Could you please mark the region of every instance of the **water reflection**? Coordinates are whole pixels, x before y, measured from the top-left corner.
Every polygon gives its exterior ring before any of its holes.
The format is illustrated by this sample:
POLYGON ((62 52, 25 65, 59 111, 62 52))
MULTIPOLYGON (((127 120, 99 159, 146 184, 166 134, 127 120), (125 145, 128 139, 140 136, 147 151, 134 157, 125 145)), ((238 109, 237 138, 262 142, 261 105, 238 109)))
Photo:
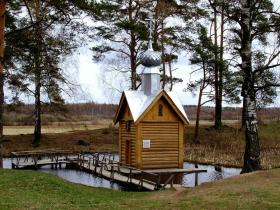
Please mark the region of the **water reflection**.
MULTIPOLYGON (((226 178, 233 176, 239 175, 241 171, 241 169, 237 168, 231 168, 221 167, 221 171, 216 171, 214 166, 210 165, 204 165, 198 164, 198 169, 203 169, 207 170, 207 173, 199 173, 198 176, 198 185, 202 183, 207 182, 218 180, 226 178)), ((194 187, 195 185, 195 174, 188 174, 190 175, 185 175, 183 178, 183 186, 188 187, 194 187)), ((192 163, 185 162, 184 164, 184 168, 191 169, 195 168, 195 165, 192 163)))
MULTIPOLYGON (((71 182, 85 185, 95 187, 101 187, 115 190, 130 191, 137 191, 137 189, 126 185, 110 181, 92 174, 77 170, 66 169, 63 166, 62 169, 53 169, 49 166, 45 166, 37 170, 46 173, 53 174, 71 182)), ((228 168, 222 167, 220 172, 216 171, 214 166, 208 165, 202 165, 198 164, 198 169, 206 169, 208 173, 198 173, 198 185, 202 183, 211 181, 218 180, 233 176, 239 175, 242 169, 234 168, 228 168)), ((186 187, 195 187, 195 174, 183 175, 182 185, 186 187)), ((5 158, 3 162, 3 167, 7 169, 11 169, 11 158, 5 158)), ((184 168, 191 169, 195 168, 195 165, 191 163, 185 162, 184 164, 184 168)))

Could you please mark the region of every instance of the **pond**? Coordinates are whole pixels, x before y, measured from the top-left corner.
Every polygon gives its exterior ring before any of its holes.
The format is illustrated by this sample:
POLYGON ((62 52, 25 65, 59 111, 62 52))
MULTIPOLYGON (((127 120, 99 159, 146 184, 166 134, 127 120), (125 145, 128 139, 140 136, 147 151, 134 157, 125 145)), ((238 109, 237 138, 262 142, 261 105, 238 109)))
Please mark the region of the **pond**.
MULTIPOLYGON (((137 189, 126 185, 110 181, 104 178, 99 177, 82 171, 77 170, 67 169, 64 166, 60 169, 53 169, 49 166, 44 166, 37 170, 43 172, 53 174, 71 182, 85 185, 95 187, 101 187, 115 190, 128 191, 137 191, 137 189)), ((206 165, 198 164, 198 169, 206 169, 208 173, 198 173, 198 185, 202 183, 207 182, 218 180, 226 178, 233 176, 239 175, 242 169, 237 168, 233 168, 221 167, 221 171, 216 171, 214 166, 210 165, 206 165)), ((195 174, 183 175, 182 185, 185 187, 195 187, 195 174)), ((4 168, 11 169, 11 158, 5 158, 3 164, 4 168)), ((184 164, 184 168, 191 169, 195 168, 195 164, 186 162, 184 164)))

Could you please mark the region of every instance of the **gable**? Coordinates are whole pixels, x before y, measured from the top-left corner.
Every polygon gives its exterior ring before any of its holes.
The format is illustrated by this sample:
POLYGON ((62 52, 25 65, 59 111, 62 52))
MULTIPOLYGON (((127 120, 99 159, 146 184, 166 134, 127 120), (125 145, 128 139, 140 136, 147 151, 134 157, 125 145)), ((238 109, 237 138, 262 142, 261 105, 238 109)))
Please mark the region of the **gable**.
POLYGON ((115 125, 118 121, 123 120, 133 120, 133 118, 128 104, 126 98, 122 96, 118 109, 116 113, 116 115, 114 121, 115 125))
MULTIPOLYGON (((125 111, 125 107, 127 106, 130 112, 132 120, 136 123, 135 124, 139 123, 154 106, 160 100, 163 98, 165 100, 164 105, 165 105, 169 104, 169 108, 166 106, 167 110, 174 114, 174 112, 185 125, 189 122, 188 118, 180 101, 177 96, 174 92, 167 92, 163 90, 161 90, 154 94, 150 95, 149 96, 145 95, 143 91, 124 91, 122 95, 116 115, 114 120, 115 124, 120 120, 122 115, 125 111), (172 108, 173 112, 170 111, 172 108)), ((156 112, 155 109, 154 112, 156 112)))
POLYGON ((163 97, 161 97, 151 108, 147 114, 143 117, 142 121, 148 121, 167 122, 165 121, 172 122, 176 122, 180 120, 180 119, 177 114, 170 105, 167 100, 163 97))
POLYGON ((139 117, 135 122, 135 124, 137 124, 141 121, 143 120, 143 119, 150 111, 159 100, 159 99, 164 98, 170 106, 184 124, 188 124, 189 122, 189 121, 183 109, 183 107, 177 97, 175 93, 175 95, 171 92, 167 93, 166 91, 162 90, 154 99, 152 102, 139 117))

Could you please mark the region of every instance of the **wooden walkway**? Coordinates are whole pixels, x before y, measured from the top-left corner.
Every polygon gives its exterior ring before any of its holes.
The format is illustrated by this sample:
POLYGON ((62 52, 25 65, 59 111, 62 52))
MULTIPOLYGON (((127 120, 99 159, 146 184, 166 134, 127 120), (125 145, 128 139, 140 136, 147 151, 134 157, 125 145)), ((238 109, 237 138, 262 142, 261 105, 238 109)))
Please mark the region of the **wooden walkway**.
POLYGON ((26 168, 36 169, 42 166, 46 165, 50 165, 56 168, 61 166, 61 164, 69 163, 69 158, 72 156, 76 156, 79 154, 77 153, 73 153, 72 151, 60 149, 48 149, 44 150, 28 151, 17 152, 13 152, 11 153, 12 163, 12 168, 17 169, 28 169, 26 168))
POLYGON ((72 167, 97 175, 113 181, 133 185, 139 188, 149 190, 155 190, 173 187, 174 186, 173 182, 176 174, 185 174, 206 172, 206 170, 192 169, 165 169, 143 170, 121 164, 116 160, 115 156, 108 153, 74 153, 70 151, 58 149, 54 149, 50 150, 42 150, 34 151, 14 152, 12 154, 12 168, 21 169, 31 168, 36 169, 42 166, 47 165, 57 168, 64 164, 68 167, 72 167), (161 183, 161 177, 163 175, 170 177, 163 183, 161 183), (152 178, 153 181, 147 179, 147 177, 152 178))
MULTIPOLYGON (((176 174, 189 174, 193 173, 198 174, 198 173, 207 172, 207 170, 195 169, 175 169, 177 168, 165 169, 143 170, 125 165, 123 165, 117 161, 114 160, 114 158, 104 156, 100 156, 97 152, 97 154, 80 154, 78 160, 72 160, 72 164, 83 170, 90 172, 117 182, 127 183, 149 190, 156 190, 160 189, 171 188, 174 186, 173 182, 176 174), (168 177, 164 183, 161 183, 161 179, 162 175, 167 175, 168 177), (154 181, 149 180, 145 177, 151 177, 154 181)), ((194 181, 197 183, 197 180, 194 181)))

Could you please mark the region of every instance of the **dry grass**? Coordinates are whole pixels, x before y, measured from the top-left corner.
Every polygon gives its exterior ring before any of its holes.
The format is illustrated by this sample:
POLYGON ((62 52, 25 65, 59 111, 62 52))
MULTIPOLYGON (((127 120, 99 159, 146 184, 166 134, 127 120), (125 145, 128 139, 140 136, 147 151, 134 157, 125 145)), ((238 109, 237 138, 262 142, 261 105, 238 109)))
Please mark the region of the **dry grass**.
POLYGON ((156 193, 148 197, 148 200, 158 201, 164 203, 163 209, 280 209, 279 194, 280 185, 279 178, 279 169, 274 170, 266 171, 261 171, 229 178, 213 182, 204 183, 197 187, 192 189, 187 189, 179 191, 163 191, 156 193))
POLYGON ((68 149, 74 151, 91 151, 114 152, 118 152, 118 129, 107 127, 109 128, 96 129, 92 130, 74 131, 61 133, 45 134, 42 135, 41 143, 39 147, 33 147, 32 143, 33 139, 33 135, 29 134, 15 135, 5 136, 5 140, 4 147, 3 151, 5 156, 9 156, 12 151, 20 151, 38 149, 55 148, 59 148, 68 149))
MULTIPOLYGON (((232 124, 231 127, 226 126, 223 130, 219 131, 215 130, 204 125, 200 127, 200 144, 193 144, 194 127, 191 125, 187 130, 185 140, 186 138, 186 156, 185 160, 192 162, 197 162, 201 163, 210 164, 222 165, 232 167, 242 167, 243 163, 243 157, 245 146, 244 131, 240 130, 240 126, 237 124, 232 124)), ((259 132, 261 142, 261 159, 262 165, 264 169, 268 169, 280 167, 280 122, 276 121, 265 125, 261 125, 259 132)))
MULTIPOLYGON (((105 128, 112 124, 112 120, 106 119, 99 119, 94 121, 76 122, 54 122, 49 125, 43 125, 42 128, 42 132, 43 134, 54 133, 60 133, 78 131, 93 130, 103 128, 105 128)), ((20 126, 16 125, 17 126, 4 126, 4 135, 13 135, 32 134, 34 131, 34 126, 28 125, 24 126, 20 126)))
MULTIPOLYGON (((71 126, 66 124, 54 126, 54 125, 44 131, 41 144, 39 148, 33 148, 32 143, 33 135, 24 133, 25 129, 20 126, 9 128, 6 127, 6 133, 10 128, 13 135, 7 135, 4 147, 4 151, 5 155, 9 155, 13 151, 49 148, 63 148, 75 151, 107 151, 118 152, 118 129, 110 125, 110 121, 106 120, 95 125, 79 124, 71 124, 71 126)), ((223 130, 219 131, 213 130, 207 122, 200 127, 200 144, 193 144, 194 125, 189 125, 186 130, 186 152, 185 161, 221 165, 232 167, 241 167, 243 164, 243 155, 245 146, 244 141, 244 133, 239 129, 239 125, 230 121, 230 126, 225 126, 223 130)), ((261 160, 263 168, 267 169, 280 167, 280 122, 276 121, 265 125, 260 125, 261 153, 261 160)))

